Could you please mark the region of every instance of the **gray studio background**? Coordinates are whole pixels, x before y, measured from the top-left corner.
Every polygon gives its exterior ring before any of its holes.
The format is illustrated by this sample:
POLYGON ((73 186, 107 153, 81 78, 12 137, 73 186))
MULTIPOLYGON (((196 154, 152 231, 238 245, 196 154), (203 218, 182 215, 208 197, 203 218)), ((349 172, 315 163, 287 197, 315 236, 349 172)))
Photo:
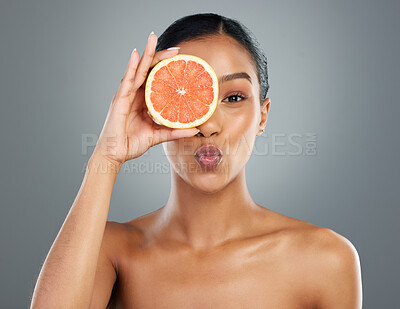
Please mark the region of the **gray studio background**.
MULTIPOLYGON (((142 54, 149 32, 154 31, 158 36, 174 20, 185 15, 201 12, 214 12, 239 19, 255 33, 266 52, 269 62, 271 108, 266 130, 257 140, 255 151, 246 168, 249 190, 256 202, 281 213, 335 230, 350 240, 357 248, 361 261, 363 280, 364 308, 398 308, 400 251, 398 246, 399 224, 399 105, 399 3, 395 1, 177 1, 150 2, 135 1, 0 1, 0 87, 1 203, 0 308, 27 308, 42 264, 64 220, 81 184, 84 167, 94 147, 88 145, 100 132, 111 100, 124 73, 131 51, 135 46, 142 54)), ((108 220, 123 222, 157 209, 165 203, 169 195, 170 174, 162 146, 158 145, 139 158, 130 162, 118 177, 113 193, 108 220)))

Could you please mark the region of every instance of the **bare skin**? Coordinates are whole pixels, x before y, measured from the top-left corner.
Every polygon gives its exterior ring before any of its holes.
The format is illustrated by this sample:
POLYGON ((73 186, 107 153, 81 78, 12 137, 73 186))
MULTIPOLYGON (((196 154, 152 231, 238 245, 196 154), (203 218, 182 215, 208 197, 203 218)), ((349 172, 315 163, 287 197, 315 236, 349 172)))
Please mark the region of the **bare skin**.
MULTIPOLYGON (((356 256, 351 244, 346 240, 331 230, 317 227, 311 224, 285 216, 259 206, 259 210, 254 210, 253 222, 240 238, 228 239, 211 248, 198 250, 173 236, 174 227, 160 230, 158 226, 163 207, 152 213, 123 224, 112 222, 108 223, 109 239, 115 239, 109 243, 109 253, 117 275, 114 292, 110 301, 110 308, 361 308, 361 299, 356 256)), ((105 269, 98 269, 98 278, 104 278, 101 273, 105 269)), ((98 289, 98 294, 105 292, 98 289)))
POLYGON ((140 62, 137 53, 133 53, 120 88, 115 96, 80 190, 62 228, 47 257, 36 286, 32 302, 32 308, 106 308, 148 308, 333 308, 350 309, 361 308, 361 272, 357 251, 347 239, 331 230, 288 217, 263 207, 253 201, 246 186, 245 165, 251 155, 255 139, 265 127, 270 106, 269 97, 260 105, 256 71, 247 53, 237 42, 227 36, 214 36, 201 41, 186 42, 179 45, 181 54, 190 54, 203 58, 212 66, 218 77, 235 72, 246 72, 252 81, 242 78, 220 83, 219 103, 211 118, 198 127, 199 134, 194 129, 176 130, 157 125, 147 116, 143 95, 143 84, 150 68, 162 59, 176 55, 177 50, 154 53, 157 37, 152 33, 140 62), (150 147, 163 142, 164 150, 171 165, 171 192, 166 204, 154 212, 124 223, 106 222, 111 193, 117 175, 124 162, 139 157, 150 147), (214 171, 201 170, 192 155, 199 145, 213 143, 223 150, 223 160, 214 171), (238 91, 242 100, 230 100, 238 91))

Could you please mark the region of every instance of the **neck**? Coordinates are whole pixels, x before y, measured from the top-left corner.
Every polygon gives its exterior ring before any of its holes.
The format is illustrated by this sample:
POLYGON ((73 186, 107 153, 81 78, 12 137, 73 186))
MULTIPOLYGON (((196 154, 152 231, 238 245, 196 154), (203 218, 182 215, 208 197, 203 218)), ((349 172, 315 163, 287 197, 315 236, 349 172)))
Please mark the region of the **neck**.
POLYGON ((243 169, 236 178, 222 189, 214 193, 200 191, 186 182, 178 175, 173 170, 171 174, 171 192, 168 200, 165 206, 161 208, 160 227, 162 226, 163 234, 186 243, 190 246, 196 248, 206 248, 213 247, 224 242, 237 237, 243 237, 246 233, 251 228, 254 211, 260 207, 252 199, 248 191, 245 176, 245 169, 243 169))

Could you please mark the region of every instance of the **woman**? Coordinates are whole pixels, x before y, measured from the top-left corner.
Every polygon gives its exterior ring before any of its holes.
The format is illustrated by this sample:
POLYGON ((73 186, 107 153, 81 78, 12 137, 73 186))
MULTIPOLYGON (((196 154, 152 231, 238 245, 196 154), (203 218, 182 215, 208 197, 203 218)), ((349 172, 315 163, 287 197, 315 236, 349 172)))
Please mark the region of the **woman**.
POLYGON ((271 211, 254 202, 247 188, 245 176, 245 165, 250 157, 256 137, 264 131, 271 102, 266 95, 269 87, 265 55, 251 32, 239 22, 216 14, 197 14, 176 20, 158 39, 154 32, 150 35, 142 57, 134 49, 119 89, 114 96, 103 128, 95 149, 90 159, 82 185, 62 227, 46 259, 36 285, 32 301, 32 308, 102 308, 109 307, 134 308, 362 308, 361 277, 358 253, 347 239, 333 231, 271 211), (149 71, 156 63, 179 53, 195 55, 207 61, 214 69, 219 79, 219 99, 217 107, 211 118, 197 128, 187 129, 172 129, 154 123, 148 114, 144 99, 144 84, 149 71), (151 147, 161 142, 171 165, 171 191, 167 203, 156 211, 124 223, 106 222, 111 194, 118 172, 124 162, 139 157, 151 147), (198 163, 198 150, 202 147, 211 147, 220 152, 219 165, 210 169, 198 163))

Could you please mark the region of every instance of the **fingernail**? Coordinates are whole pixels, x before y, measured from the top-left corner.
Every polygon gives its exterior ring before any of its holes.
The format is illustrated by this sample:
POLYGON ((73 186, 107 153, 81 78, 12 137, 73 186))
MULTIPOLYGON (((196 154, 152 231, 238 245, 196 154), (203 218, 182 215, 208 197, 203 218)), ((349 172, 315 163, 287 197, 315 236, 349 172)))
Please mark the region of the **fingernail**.
POLYGON ((151 35, 154 34, 153 30, 150 34, 148 39, 150 39, 151 35))
POLYGON ((171 47, 166 50, 178 50, 181 48, 179 47, 171 47))
POLYGON ((131 54, 132 56, 133 54, 136 50, 136 49, 135 47, 131 54))

